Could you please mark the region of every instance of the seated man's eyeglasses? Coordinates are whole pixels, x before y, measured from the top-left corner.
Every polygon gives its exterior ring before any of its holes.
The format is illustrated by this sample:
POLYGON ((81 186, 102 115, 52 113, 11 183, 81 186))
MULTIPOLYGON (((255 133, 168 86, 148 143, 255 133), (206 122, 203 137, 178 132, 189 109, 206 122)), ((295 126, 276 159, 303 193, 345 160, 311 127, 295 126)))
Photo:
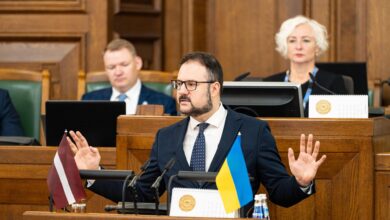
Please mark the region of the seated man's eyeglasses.
POLYGON ((198 83, 213 83, 216 81, 196 81, 190 80, 186 81, 176 80, 172 80, 171 83, 173 88, 179 90, 184 83, 185 87, 188 91, 192 91, 196 90, 198 83))

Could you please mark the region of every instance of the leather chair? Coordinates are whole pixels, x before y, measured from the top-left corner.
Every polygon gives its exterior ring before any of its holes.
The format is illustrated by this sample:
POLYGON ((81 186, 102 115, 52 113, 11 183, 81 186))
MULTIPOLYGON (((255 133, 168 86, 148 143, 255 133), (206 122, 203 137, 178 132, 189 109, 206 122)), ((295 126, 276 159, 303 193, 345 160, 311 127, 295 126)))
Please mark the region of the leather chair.
POLYGON ((42 72, 14 69, 0 69, 0 88, 8 90, 13 103, 21 119, 22 126, 24 129, 26 136, 32 137, 39 141, 43 146, 45 143, 43 128, 41 121, 41 115, 45 115, 45 103, 49 98, 50 74, 48 70, 43 70, 42 72))
MULTIPOLYGON (((174 91, 171 85, 171 80, 177 78, 177 72, 169 72, 153 70, 141 70, 139 75, 142 82, 146 86, 157 91, 164 93, 170 96, 175 96, 174 91)), ((100 89, 109 87, 111 86, 106 75, 105 71, 91 72, 86 75, 84 71, 80 71, 78 77, 78 92, 77 96, 79 100, 85 92, 89 92, 100 89)))

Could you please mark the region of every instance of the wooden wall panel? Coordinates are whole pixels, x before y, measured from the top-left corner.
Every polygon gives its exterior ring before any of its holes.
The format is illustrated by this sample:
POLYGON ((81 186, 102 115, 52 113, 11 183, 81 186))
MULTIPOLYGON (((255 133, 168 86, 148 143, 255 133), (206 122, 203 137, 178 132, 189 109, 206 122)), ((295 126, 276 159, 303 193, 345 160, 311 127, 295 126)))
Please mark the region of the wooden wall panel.
POLYGON ((273 40, 274 34, 277 30, 277 26, 275 16, 275 10, 276 6, 273 0, 261 1, 252 0, 240 1, 231 0, 225 1, 216 0, 211 2, 210 12, 213 16, 209 21, 213 23, 214 28, 208 32, 208 38, 211 39, 210 52, 214 53, 219 59, 225 71, 225 80, 232 80, 236 76, 244 72, 251 72, 253 76, 262 73, 272 73, 274 68, 278 65, 279 61, 277 56, 275 56, 273 40))
POLYGON ((375 155, 375 219, 387 219, 390 215, 390 152, 385 153, 380 153, 375 155))
POLYGON ((78 42, 71 42, 67 43, 63 42, 28 42, 27 39, 22 42, 13 42, 9 41, 6 43, 0 45, 0 67, 29 69, 39 71, 43 69, 48 69, 51 74, 51 89, 50 94, 52 99, 58 98, 67 99, 71 99, 76 94, 77 90, 76 84, 77 78, 76 74, 81 66, 79 57, 80 51, 80 46, 78 42))
POLYGON ((165 18, 165 40, 164 44, 165 68, 171 70, 176 68, 181 56, 186 53, 193 50, 204 50, 215 54, 223 65, 226 80, 232 80, 240 73, 248 71, 252 72, 252 76, 259 76, 263 77, 286 69, 286 62, 275 50, 274 36, 283 21, 298 14, 302 14, 315 19, 326 26, 329 32, 330 48, 319 60, 325 62, 344 62, 367 61, 366 33, 367 7, 367 0, 348 0, 344 1, 332 0, 323 0, 319 1, 309 0, 298 0, 294 1, 284 0, 243 0, 239 1, 229 0, 210 0, 202 1, 186 0, 180 1, 174 0, 165 2, 166 13, 165 18), (206 36, 201 35, 206 30, 206 36), (199 11, 205 10, 206 14, 199 11))
POLYGON ((51 86, 50 99, 76 99, 77 87, 77 74, 80 69, 87 70, 94 70, 102 68, 101 53, 106 43, 107 30, 106 26, 107 14, 107 4, 105 0, 91 1, 92 0, 44 1, 25 1, 4 1, 0 2, 1 11, 0 16, 0 67, 31 68, 35 70, 40 70, 47 67, 51 73, 51 86))
MULTIPOLYGON (((367 53, 367 61, 368 65, 369 79, 373 80, 374 79, 390 79, 390 73, 388 65, 388 60, 390 56, 390 42, 389 38, 390 32, 390 1, 384 0, 370 0, 367 4, 368 15, 367 20, 367 44, 368 48, 367 53)), ((383 97, 384 105, 390 105, 390 86, 384 86, 383 97)))
POLYGON ((110 7, 109 17, 109 22, 111 26, 108 34, 110 39, 119 37, 131 41, 135 46, 138 53, 143 59, 143 69, 153 69, 162 70, 162 49, 163 27, 163 17, 162 4, 161 0, 149 0, 145 1, 129 0, 119 0, 117 1, 109 1, 110 7))
MULTIPOLYGON (((1 51, 0 66, 16 66, 20 67, 33 66, 39 69, 47 65, 53 72, 51 99, 75 99, 75 83, 74 79, 77 74, 74 69, 82 69, 87 72, 103 69, 101 53, 108 40, 117 37, 122 37, 134 42, 145 62, 144 69, 176 70, 183 54, 195 50, 201 50, 213 53, 221 60, 228 80, 233 79, 242 72, 251 71, 253 76, 264 76, 286 69, 286 63, 275 50, 274 36, 282 22, 287 18, 300 14, 310 16, 326 26, 329 32, 330 50, 318 60, 323 61, 368 61, 368 80, 381 79, 388 79, 390 75, 386 63, 389 44, 387 39, 390 22, 387 13, 390 9, 389 2, 384 0, 323 0, 319 1, 309 0, 243 0, 239 1, 229 0, 167 0, 117 0, 113 1, 101 0, 44 0, 38 1, 28 0, 0 1, 0 40, 1 48, 9 48, 18 43, 25 44, 25 51, 34 55, 6 53, 9 50, 1 51), (70 44, 72 48, 70 55, 63 51, 56 51, 56 54, 63 54, 62 58, 57 59, 58 63, 44 63, 52 57, 42 57, 41 52, 41 44, 60 50, 64 49, 63 44, 70 44), (55 80, 69 80, 72 82, 60 82, 55 80), (38 61, 35 56, 43 58, 38 61)), ((390 104, 390 87, 385 85, 383 94, 385 106, 390 104)))
POLYGON ((0 2, 0 11, 81 11, 85 10, 86 6, 85 0, 42 0, 38 1, 34 0, 4 0, 0 2))

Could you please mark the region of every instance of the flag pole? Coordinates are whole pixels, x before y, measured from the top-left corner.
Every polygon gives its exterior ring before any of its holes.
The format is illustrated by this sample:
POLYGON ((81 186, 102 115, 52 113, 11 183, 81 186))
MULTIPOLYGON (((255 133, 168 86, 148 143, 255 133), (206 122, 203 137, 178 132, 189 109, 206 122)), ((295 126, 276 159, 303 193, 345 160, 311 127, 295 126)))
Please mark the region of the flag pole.
POLYGON ((53 212, 53 198, 51 193, 50 192, 49 199, 49 211, 52 212, 53 212))

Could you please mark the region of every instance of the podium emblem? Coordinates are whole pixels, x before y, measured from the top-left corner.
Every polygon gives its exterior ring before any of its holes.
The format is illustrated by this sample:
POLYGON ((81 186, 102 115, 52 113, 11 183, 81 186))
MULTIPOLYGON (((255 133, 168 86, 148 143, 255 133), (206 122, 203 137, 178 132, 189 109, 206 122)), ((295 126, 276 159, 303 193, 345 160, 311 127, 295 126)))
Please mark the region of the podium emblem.
POLYGON ((179 201, 179 208, 183 211, 188 212, 194 209, 195 205, 196 205, 196 201, 194 197, 190 195, 186 194, 181 197, 179 201))
POLYGON ((331 110, 331 103, 329 101, 325 100, 321 100, 317 102, 316 107, 316 111, 320 114, 328 114, 331 110))

